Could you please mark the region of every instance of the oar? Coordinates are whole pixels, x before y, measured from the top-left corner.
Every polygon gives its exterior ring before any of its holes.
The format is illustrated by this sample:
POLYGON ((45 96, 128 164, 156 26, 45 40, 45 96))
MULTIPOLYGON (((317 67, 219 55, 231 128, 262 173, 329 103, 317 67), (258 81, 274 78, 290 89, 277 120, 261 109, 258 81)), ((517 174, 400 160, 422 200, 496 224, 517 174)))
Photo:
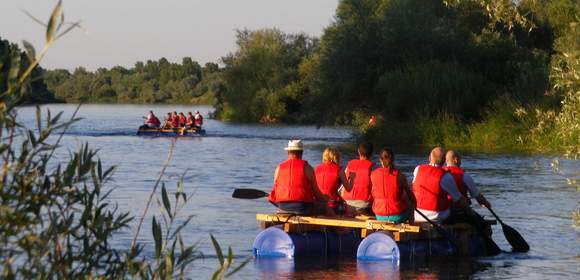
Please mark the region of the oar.
POLYGON ((239 188, 240 189, 235 189, 232 195, 233 198, 246 199, 256 199, 264 197, 267 197, 269 194, 263 191, 257 189, 239 188))
POLYGON ((501 225, 505 237, 512 247, 513 251, 518 252, 528 252, 530 248, 528 244, 522 236, 515 229, 504 223, 502 221, 492 209, 488 207, 488 209, 501 225))
POLYGON ((499 247, 493 240, 486 230, 485 231, 484 226, 487 226, 487 222, 480 216, 475 213, 472 215, 466 214, 467 219, 471 220, 470 225, 474 226, 479 235, 483 240, 487 255, 492 256, 498 255, 502 251, 499 247))
POLYGON ((457 251, 459 247, 458 246, 457 240, 448 232, 439 225, 435 223, 425 216, 422 212, 417 209, 414 210, 421 216, 429 223, 433 226, 434 226, 437 231, 447 239, 448 239, 450 243, 454 246, 457 251))

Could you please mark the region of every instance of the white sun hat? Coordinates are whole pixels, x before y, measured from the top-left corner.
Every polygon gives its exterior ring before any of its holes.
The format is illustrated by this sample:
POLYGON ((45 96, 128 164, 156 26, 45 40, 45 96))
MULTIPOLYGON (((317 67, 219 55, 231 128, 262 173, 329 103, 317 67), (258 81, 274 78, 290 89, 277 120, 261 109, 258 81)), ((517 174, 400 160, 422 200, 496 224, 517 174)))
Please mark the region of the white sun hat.
POLYGON ((301 140, 291 140, 288 142, 288 146, 284 148, 284 150, 289 151, 303 151, 303 145, 301 140))

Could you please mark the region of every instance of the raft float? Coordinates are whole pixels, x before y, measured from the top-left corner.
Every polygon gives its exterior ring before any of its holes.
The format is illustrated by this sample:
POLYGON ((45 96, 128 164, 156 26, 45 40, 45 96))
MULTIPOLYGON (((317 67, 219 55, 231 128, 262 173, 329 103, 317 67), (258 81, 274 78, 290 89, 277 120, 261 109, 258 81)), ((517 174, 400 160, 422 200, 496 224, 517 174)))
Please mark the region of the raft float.
MULTIPOLYGON (((396 262, 436 256, 482 256, 486 255, 485 247, 482 239, 474 228, 468 224, 441 225, 445 230, 455 237, 457 244, 453 244, 448 239, 437 232, 433 226, 427 223, 413 224, 396 224, 384 221, 378 221, 368 216, 360 216, 353 218, 338 218, 301 216, 280 213, 278 214, 257 214, 256 218, 263 229, 257 236, 253 243, 253 255, 257 258, 289 258, 314 257, 345 256, 355 257, 359 260, 368 261, 389 261, 396 262)), ((496 220, 485 220, 490 224, 495 224, 496 220)))
POLYGON ((192 128, 188 129, 177 128, 161 129, 143 128, 139 128, 137 134, 139 136, 165 137, 186 137, 205 136, 206 134, 205 130, 203 129, 192 128))

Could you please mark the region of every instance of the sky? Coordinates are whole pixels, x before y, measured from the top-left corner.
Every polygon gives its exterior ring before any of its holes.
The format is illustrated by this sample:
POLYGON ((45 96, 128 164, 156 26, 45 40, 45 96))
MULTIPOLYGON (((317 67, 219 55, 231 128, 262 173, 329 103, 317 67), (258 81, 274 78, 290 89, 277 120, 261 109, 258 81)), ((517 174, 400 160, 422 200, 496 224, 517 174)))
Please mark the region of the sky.
MULTIPOLYGON (((183 57, 188 56, 202 64, 209 62, 218 62, 219 58, 236 49, 235 40, 235 29, 254 29, 275 27, 287 33, 303 32, 313 36, 320 36, 324 28, 332 22, 339 0, 63 0, 63 9, 66 22, 80 21, 85 30, 76 29, 56 42, 40 64, 47 69, 62 68, 72 70, 80 66, 93 70, 102 67, 109 68, 118 65, 131 68, 137 61, 155 60, 164 57, 173 62, 180 62, 183 57)), ((22 11, 26 11, 43 21, 47 21, 57 0, 2 0, 0 7, 0 38, 21 44, 22 39, 31 42, 38 51, 43 47, 45 32, 44 27, 35 22, 22 11)))

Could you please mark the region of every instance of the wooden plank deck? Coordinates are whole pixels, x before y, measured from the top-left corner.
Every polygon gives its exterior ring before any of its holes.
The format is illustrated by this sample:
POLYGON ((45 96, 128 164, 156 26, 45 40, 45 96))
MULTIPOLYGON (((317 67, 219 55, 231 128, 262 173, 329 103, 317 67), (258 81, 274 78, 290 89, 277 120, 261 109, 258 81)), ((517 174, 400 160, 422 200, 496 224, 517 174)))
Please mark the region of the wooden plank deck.
POLYGON ((353 218, 336 218, 322 217, 300 216, 294 216, 287 214, 257 214, 256 218, 258 221, 275 223, 280 224, 295 224, 310 225, 327 226, 342 227, 363 229, 372 230, 384 230, 396 232, 411 232, 418 233, 421 228, 420 226, 407 224, 397 224, 369 219, 365 220, 353 218))
MULTIPOLYGON (((256 214, 256 219, 261 222, 264 228, 274 225, 282 225, 285 232, 303 232, 324 230, 325 227, 347 228, 360 230, 360 234, 363 239, 369 234, 378 231, 388 231, 393 234, 393 238, 397 241, 425 239, 442 238, 432 225, 427 223, 413 224, 396 224, 384 221, 378 221, 371 216, 358 216, 354 218, 336 218, 317 216, 319 217, 309 216, 300 216, 279 213, 277 214, 256 214)), ((460 223, 451 225, 443 225, 441 226, 452 233, 455 233, 465 236, 466 235, 475 234, 474 228, 467 224, 460 223)), ((495 224, 496 220, 485 220, 491 224, 495 224)))

